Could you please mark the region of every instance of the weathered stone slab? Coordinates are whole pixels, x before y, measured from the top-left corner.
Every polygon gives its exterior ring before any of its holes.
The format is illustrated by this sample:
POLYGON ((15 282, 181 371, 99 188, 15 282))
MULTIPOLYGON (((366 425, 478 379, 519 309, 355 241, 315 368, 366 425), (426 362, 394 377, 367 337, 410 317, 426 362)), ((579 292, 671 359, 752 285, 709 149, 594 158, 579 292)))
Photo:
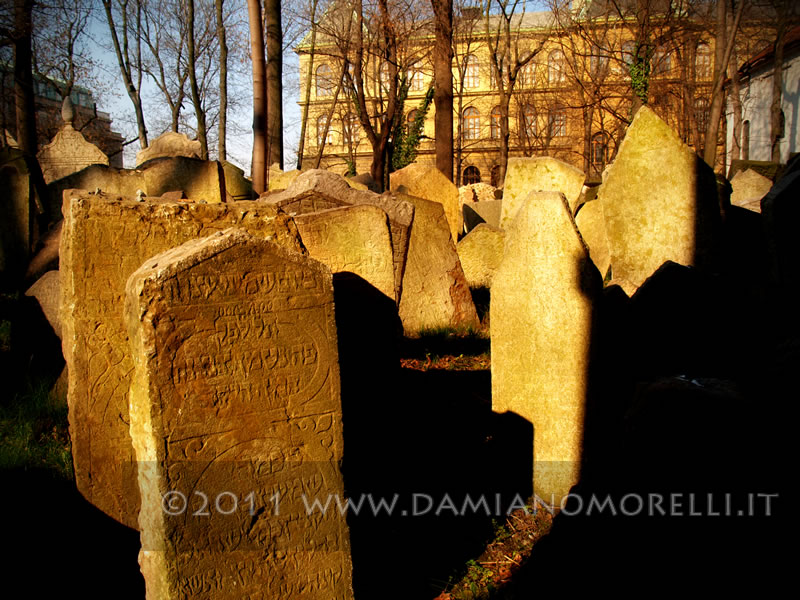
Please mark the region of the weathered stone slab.
POLYGON ((739 171, 730 182, 733 190, 731 196, 730 201, 732 205, 741 207, 756 212, 761 213, 760 201, 768 193, 773 184, 773 181, 751 169, 743 171, 739 171))
POLYGON ((315 499, 323 503, 332 496, 344 502, 343 480, 338 466, 343 456, 342 419, 331 272, 323 264, 241 231, 228 231, 190 242, 149 259, 127 280, 126 317, 135 372, 130 391, 131 434, 138 462, 138 481, 143 504, 139 516, 142 545, 140 563, 149 598, 172 599, 192 597, 348 599, 353 597, 348 530, 344 514, 337 510, 309 511, 315 499))
POLYGON ((93 165, 53 182, 47 186, 50 194, 50 204, 57 208, 60 213, 64 190, 80 189, 92 192, 99 190, 107 194, 129 197, 135 197, 139 189, 148 194, 143 171, 126 169, 119 169, 103 165, 93 165))
POLYGON ((388 217, 382 209, 369 205, 357 205, 296 216, 294 220, 303 242, 310 256, 328 266, 333 273, 350 273, 358 275, 388 297, 397 302, 394 280, 394 265, 388 217))
POLYGON ((389 218, 393 255, 396 296, 400 297, 402 293, 402 284, 409 244, 409 232, 414 216, 414 205, 390 193, 379 195, 372 192, 354 189, 350 187, 344 177, 321 169, 315 169, 301 173, 285 191, 263 194, 261 199, 276 205, 289 215, 300 215, 353 205, 374 205, 385 211, 389 218))
POLYGON ((499 228, 483 223, 476 227, 457 244, 457 251, 469 288, 491 288, 492 280, 502 260, 505 234, 499 228))
POLYGON ((466 234, 481 223, 486 223, 491 226, 499 228, 502 209, 502 200, 486 200, 469 204, 465 204, 462 209, 464 220, 464 227, 466 234))
POLYGON ((109 165, 109 159, 98 147, 87 141, 81 133, 75 130, 70 123, 65 123, 50 143, 44 146, 37 154, 37 158, 41 166, 45 183, 49 183, 81 170, 88 166, 95 164, 109 165))
POLYGON ((442 205, 438 203, 403 194, 398 195, 414 205, 415 210, 403 283, 403 293, 400 300, 399 311, 404 330, 410 335, 424 329, 433 328, 477 326, 479 322, 472 297, 464 275, 442 205))
POLYGON ((131 527, 135 527, 139 501, 133 465, 133 454, 128 427, 128 387, 133 366, 130 356, 121 309, 127 278, 148 258, 190 240, 206 236, 230 227, 242 228, 256 236, 271 237, 278 244, 302 253, 298 234, 291 220, 273 206, 257 202, 208 204, 144 201, 72 191, 65 194, 63 211, 65 220, 61 247, 62 321, 63 350, 70 372, 68 400, 71 438, 77 488, 90 502, 111 516, 131 527))
POLYGON ((610 265, 610 254, 602 206, 599 201, 591 200, 582 204, 574 220, 585 243, 588 246, 591 258, 601 275, 605 275, 610 265))
POLYGON ((169 131, 164 133, 155 139, 151 141, 148 147, 138 152, 136 158, 136 163, 137 167, 148 161, 156 158, 171 157, 183 157, 201 159, 201 145, 199 140, 191 140, 184 134, 169 131))
POLYGON ((614 279, 625 279, 636 288, 668 259, 687 266, 701 266, 712 261, 720 223, 720 212, 715 175, 712 169, 678 138, 677 134, 648 107, 644 106, 636 114, 598 192, 604 213, 614 279))
POLYGON ((182 190, 187 198, 195 202, 217 203, 226 201, 227 197, 224 174, 221 163, 217 161, 205 161, 192 158, 180 157, 154 159, 141 166, 145 181, 145 193, 149 196, 160 196, 164 193, 178 190, 182 190))
POLYGON ((275 165, 269 169, 269 176, 268 191, 278 191, 287 189, 291 184, 302 172, 296 169, 288 171, 283 171, 275 165))
POLYGON ((257 197, 253 190, 252 181, 246 178, 243 170, 231 163, 226 161, 221 161, 224 174, 225 187, 227 195, 227 201, 232 201, 251 200, 257 197))
POLYGON ((570 208, 574 213, 585 179, 585 174, 579 169, 567 163, 551 157, 516 158, 509 158, 504 183, 502 214, 499 226, 504 229, 510 225, 520 207, 526 200, 531 191, 545 191, 560 192, 564 194, 568 201, 570 208))
POLYGON ((34 240, 35 193, 31 174, 27 170, 13 151, 5 151, 0 157, 0 229, 0 274, 14 286, 25 272, 34 240))
POLYGON ((507 231, 503 260, 494 278, 491 296, 492 409, 496 412, 510 411, 533 423, 533 491, 547 502, 558 503, 580 476, 592 322, 592 297, 600 289, 600 280, 571 216, 571 209, 561 193, 533 191, 521 208, 507 231))
POLYGON ((442 205, 446 216, 454 243, 458 241, 458 236, 462 229, 462 219, 458 188, 433 165, 428 164, 413 163, 403 168, 390 174, 390 185, 391 189, 431 201, 437 202, 442 205))
POLYGON ((58 270, 45 272, 25 293, 24 295, 34 297, 41 307, 42 311, 59 339, 62 337, 60 316, 59 312, 60 302, 60 279, 58 270))

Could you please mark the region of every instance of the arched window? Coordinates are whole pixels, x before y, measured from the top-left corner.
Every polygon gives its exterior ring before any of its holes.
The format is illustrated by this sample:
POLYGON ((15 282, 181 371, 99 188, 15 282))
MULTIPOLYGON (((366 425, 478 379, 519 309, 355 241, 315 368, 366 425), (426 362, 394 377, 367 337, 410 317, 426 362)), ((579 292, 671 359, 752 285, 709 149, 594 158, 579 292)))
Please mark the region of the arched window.
POLYGON ((349 114, 343 119, 342 123, 344 136, 347 143, 353 145, 358 145, 360 134, 360 123, 357 115, 349 114))
POLYGON ((333 89, 332 73, 329 65, 325 64, 322 64, 317 67, 315 80, 316 84, 316 97, 324 97, 332 95, 333 89))
POLYGON ((591 49, 590 60, 590 72, 593 77, 601 77, 606 73, 608 64, 608 57, 605 50, 594 44, 591 49))
POLYGON ((695 60, 695 73, 697 79, 707 79, 711 77, 712 73, 712 59, 711 50, 708 44, 701 43, 697 46, 695 60))
POLYGON ((490 184, 494 187, 499 187, 501 183, 500 178, 500 165, 495 165, 491 167, 490 178, 490 184))
POLYGON ((333 144, 333 137, 331 129, 329 128, 326 136, 325 132, 325 128, 327 120, 327 115, 322 115, 318 116, 317 123, 317 145, 320 146, 324 144, 333 144))
POLYGON ((533 88, 535 84, 535 64, 532 59, 520 69, 517 83, 522 88, 533 88))
POLYGON ((694 106, 695 116, 697 123, 698 130, 701 136, 703 135, 707 128, 709 117, 709 101, 705 98, 699 97, 694 100, 694 106))
POLYGON ((660 75, 670 74, 671 70, 671 55, 667 49, 663 47, 658 47, 653 54, 652 63, 652 70, 653 74, 660 75))
POLYGON ((481 181, 481 177, 479 169, 475 166, 469 166, 464 170, 462 179, 463 185, 466 185, 478 183, 481 181))
POLYGON ((548 130, 550 138, 557 137, 562 137, 567 135, 567 122, 566 111, 561 107, 555 107, 548 112, 548 130))
POLYGON ((475 140, 480 138, 480 114, 478 110, 472 106, 463 111, 462 130, 464 140, 475 140))
POLYGON ((480 79, 478 59, 473 55, 467 55, 464 59, 464 87, 468 89, 474 89, 480 87, 480 79))
POLYGON ((409 111, 406 118, 408 126, 412 126, 417 118, 420 112, 416 109, 412 109, 414 110, 409 111))
POLYGON ((381 89, 387 94, 390 89, 390 72, 388 63, 384 62, 381 66, 379 72, 379 81, 381 89))
POLYGON ((412 67, 410 71, 409 76, 410 83, 409 90, 414 92, 423 91, 424 89, 424 76, 421 70, 421 65, 417 63, 412 67))
POLYGON ((563 83, 566 81, 566 68, 564 53, 560 50, 555 50, 549 54, 548 61, 548 82, 552 85, 563 83))
POLYGON ((490 135, 491 139, 499 139, 501 134, 501 123, 500 123, 502 115, 501 106, 495 106, 492 110, 490 116, 490 135))
POLYGON ((597 173, 601 173, 605 167, 608 161, 608 135, 604 132, 598 132, 591 138, 591 154, 590 161, 592 170, 597 173))
POLYGON ((522 107, 520 113, 520 136, 529 141, 535 139, 537 131, 536 122, 536 113, 534 107, 529 104, 522 107))
POLYGON ((634 62, 635 44, 632 40, 626 40, 621 47, 621 60, 619 64, 619 72, 623 74, 628 74, 630 67, 634 62))

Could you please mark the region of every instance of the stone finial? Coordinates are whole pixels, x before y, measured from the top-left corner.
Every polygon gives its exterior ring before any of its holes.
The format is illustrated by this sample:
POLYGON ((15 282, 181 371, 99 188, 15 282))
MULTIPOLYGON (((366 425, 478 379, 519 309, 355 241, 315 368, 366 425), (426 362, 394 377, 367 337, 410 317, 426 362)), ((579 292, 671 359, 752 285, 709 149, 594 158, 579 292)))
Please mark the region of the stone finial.
POLYGON ((63 99, 61 111, 62 120, 67 124, 71 125, 74 120, 74 108, 70 96, 68 95, 63 99))

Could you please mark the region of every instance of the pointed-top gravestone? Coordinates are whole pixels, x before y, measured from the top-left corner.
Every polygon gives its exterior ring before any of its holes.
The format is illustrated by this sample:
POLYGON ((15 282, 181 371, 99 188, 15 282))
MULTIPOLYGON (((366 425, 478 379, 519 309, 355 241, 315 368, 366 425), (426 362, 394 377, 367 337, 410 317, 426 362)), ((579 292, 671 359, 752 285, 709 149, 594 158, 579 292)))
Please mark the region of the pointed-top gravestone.
POLYGON ((392 172, 390 176, 390 189, 442 204, 454 245, 458 240, 458 236, 462 229, 462 219, 458 189, 435 165, 429 164, 412 163, 402 169, 392 172))
POLYGON ((643 106, 636 114, 620 146, 616 159, 609 167, 597 196, 603 209, 611 257, 611 266, 614 279, 627 281, 633 289, 639 286, 666 261, 670 260, 686 266, 705 264, 711 260, 720 222, 720 213, 715 174, 711 168, 678 138, 676 133, 647 106, 643 106))
POLYGON ((154 140, 145 148, 137 153, 136 160, 137 167, 149 160, 156 158, 171 157, 201 158, 201 143, 197 140, 190 140, 185 134, 169 131, 162 134, 154 140))

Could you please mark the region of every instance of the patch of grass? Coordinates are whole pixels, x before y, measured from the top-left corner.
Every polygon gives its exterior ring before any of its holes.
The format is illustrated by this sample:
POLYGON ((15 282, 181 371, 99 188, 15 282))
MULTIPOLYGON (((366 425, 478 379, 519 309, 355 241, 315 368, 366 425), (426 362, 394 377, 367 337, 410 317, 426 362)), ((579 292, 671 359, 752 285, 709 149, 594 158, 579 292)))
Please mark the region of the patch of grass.
POLYGON ((448 365, 439 365, 433 368, 450 368, 458 370, 469 369, 468 363, 474 362, 473 358, 478 359, 483 359, 486 364, 477 368, 488 368, 490 341, 487 333, 483 328, 465 327, 461 328, 432 328, 420 330, 414 337, 406 337, 401 340, 400 349, 402 359, 420 360, 427 363, 428 368, 444 360, 448 365))
POLYGON ((23 469, 46 469, 65 479, 73 479, 73 470, 67 420, 67 408, 63 401, 52 399, 46 385, 37 385, 3 402, 0 406, 0 470, 23 469))

